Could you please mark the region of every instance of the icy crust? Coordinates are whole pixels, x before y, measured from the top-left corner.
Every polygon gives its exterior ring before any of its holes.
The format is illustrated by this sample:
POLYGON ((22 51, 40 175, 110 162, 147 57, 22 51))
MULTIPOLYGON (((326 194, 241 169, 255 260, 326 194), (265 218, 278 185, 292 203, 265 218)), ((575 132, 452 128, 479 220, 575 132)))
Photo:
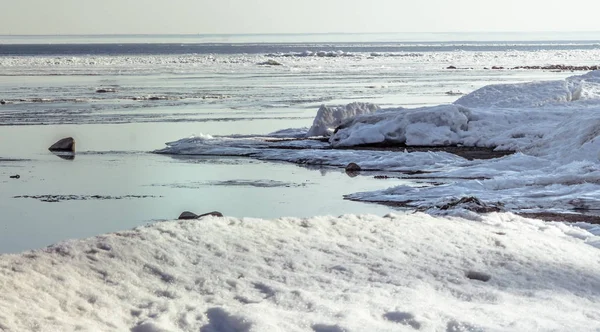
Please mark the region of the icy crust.
POLYGON ((585 243, 596 239, 588 231, 559 224, 553 225, 508 214, 491 214, 476 222, 458 218, 448 219, 417 213, 412 215, 316 217, 308 219, 285 218, 274 220, 212 218, 191 222, 163 222, 127 231, 58 244, 43 250, 0 256, 0 330, 9 331, 374 331, 408 330, 433 331, 590 331, 600 329, 600 268, 597 249, 585 243))
POLYGON ((456 167, 470 165, 471 163, 462 158, 452 154, 441 152, 423 152, 403 153, 384 151, 343 150, 330 149, 328 143, 315 140, 272 140, 272 136, 224 137, 213 137, 209 135, 201 135, 167 143, 165 149, 155 150, 154 153, 184 155, 244 156, 263 160, 283 161, 301 164, 319 166, 333 166, 338 167, 345 166, 351 162, 359 163, 363 170, 417 171, 425 169, 434 171, 450 170, 456 167))
POLYGON ((347 119, 355 117, 359 115, 372 113, 380 109, 377 105, 369 103, 360 103, 356 102, 343 106, 328 106, 322 105, 319 109, 311 127, 306 136, 328 136, 332 134, 335 129, 347 119))

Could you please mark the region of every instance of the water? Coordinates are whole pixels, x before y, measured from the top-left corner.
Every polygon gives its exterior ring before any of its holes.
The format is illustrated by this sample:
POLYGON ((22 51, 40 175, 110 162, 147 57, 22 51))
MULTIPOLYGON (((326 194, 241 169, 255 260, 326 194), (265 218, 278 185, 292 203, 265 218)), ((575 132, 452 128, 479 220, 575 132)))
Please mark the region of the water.
POLYGON ((568 35, 534 35, 530 40, 521 35, 433 34, 296 35, 180 36, 4 36, 0 39, 0 117, 0 252, 14 252, 43 246, 68 238, 80 238, 177 217, 184 209, 199 213, 218 210, 229 216, 270 217, 352 213, 386 214, 391 208, 342 200, 342 195, 408 183, 397 179, 377 180, 368 175, 351 178, 338 169, 309 169, 290 164, 272 163, 240 158, 175 158, 147 153, 170 141, 196 134, 226 135, 237 134, 264 134, 283 128, 309 127, 319 105, 365 101, 391 106, 415 107, 453 102, 457 97, 446 93, 451 90, 467 93, 486 84, 562 78, 573 74, 564 72, 512 70, 488 70, 483 67, 556 64, 593 65, 600 55, 599 36, 592 32, 570 39, 568 35), (68 135, 76 138, 78 154, 73 161, 60 159, 45 150, 55 141, 68 135), (75 199, 51 203, 32 198, 13 198, 26 195, 75 195, 75 199), (282 63, 282 67, 258 65, 269 59, 282 63), (94 195, 109 196, 113 199, 97 199, 94 195), (450 64, 463 69, 447 70, 450 64), (19 173, 20 179, 8 178, 19 173), (111 90, 100 94, 99 89, 111 90))

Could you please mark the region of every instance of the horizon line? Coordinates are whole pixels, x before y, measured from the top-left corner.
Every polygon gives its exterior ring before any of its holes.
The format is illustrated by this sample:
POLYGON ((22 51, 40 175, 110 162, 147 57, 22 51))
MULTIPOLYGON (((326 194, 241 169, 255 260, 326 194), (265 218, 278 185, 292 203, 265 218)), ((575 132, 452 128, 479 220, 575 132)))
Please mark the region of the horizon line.
POLYGON ((362 34, 366 35, 387 34, 500 34, 523 33, 559 33, 563 34, 570 33, 600 33, 600 30, 585 30, 563 31, 542 30, 538 31, 528 31, 509 30, 505 31, 429 31, 407 32, 291 32, 275 33, 271 32, 259 33, 261 32, 253 33, 88 33, 76 34, 70 33, 64 34, 60 33, 50 34, 10 34, 0 33, 0 36, 30 37, 39 36, 124 36, 210 36, 246 36, 269 35, 277 36, 280 35, 353 35, 362 34))

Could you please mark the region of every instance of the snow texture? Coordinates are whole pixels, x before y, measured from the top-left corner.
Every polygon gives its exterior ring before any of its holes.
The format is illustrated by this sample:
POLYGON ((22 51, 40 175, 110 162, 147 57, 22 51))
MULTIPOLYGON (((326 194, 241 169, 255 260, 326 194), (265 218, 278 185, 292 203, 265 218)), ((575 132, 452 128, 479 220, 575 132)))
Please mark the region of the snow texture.
POLYGON ((240 331, 507 331, 592 331, 600 329, 600 265, 597 248, 587 244, 598 239, 583 229, 522 218, 509 213, 492 213, 476 221, 457 218, 443 218, 418 213, 410 215, 317 217, 308 219, 288 218, 269 220, 208 217, 200 221, 161 222, 127 231, 57 244, 45 249, 0 257, 0 331, 200 331, 207 332, 240 331))

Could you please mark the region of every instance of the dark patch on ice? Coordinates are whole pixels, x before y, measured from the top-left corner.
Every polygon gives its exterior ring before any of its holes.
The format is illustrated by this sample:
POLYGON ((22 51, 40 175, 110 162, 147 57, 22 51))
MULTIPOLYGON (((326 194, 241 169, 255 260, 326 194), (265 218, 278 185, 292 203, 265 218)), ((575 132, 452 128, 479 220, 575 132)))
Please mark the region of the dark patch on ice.
POLYGON ((490 275, 486 273, 475 271, 469 271, 466 273, 466 277, 473 280, 477 280, 485 282, 489 281, 491 279, 491 275, 490 275))
POLYGON ((209 185, 226 186, 245 186, 265 188, 280 187, 302 187, 307 185, 304 183, 301 184, 285 182, 273 180, 226 180, 224 181, 207 182, 209 185))
POLYGON ((388 312, 383 315, 384 318, 390 321, 404 325, 410 326, 417 330, 421 328, 421 323, 416 320, 414 315, 412 313, 406 312, 401 312, 397 311, 395 312, 388 312))
POLYGON ((201 328, 199 332, 247 332, 251 330, 252 324, 242 317, 232 315, 225 311, 224 309, 215 307, 216 308, 211 308, 206 311, 206 316, 208 317, 209 323, 201 328))
POLYGON ((253 283, 254 288, 258 290, 260 292, 265 295, 265 298, 269 298, 275 296, 276 292, 274 289, 267 285, 259 282, 260 283, 253 283))
POLYGON ((467 323, 461 322, 454 320, 452 320, 447 323, 446 330, 446 332, 482 332, 485 330, 481 328, 467 323))
POLYGON ((564 213, 548 212, 540 211, 542 212, 522 212, 517 214, 523 217, 530 218, 540 219, 546 221, 555 221, 575 223, 578 222, 584 222, 592 224, 600 224, 600 216, 591 214, 568 213, 564 213))
POLYGON ((271 188, 286 187, 288 188, 293 187, 304 187, 311 183, 296 183, 279 181, 275 180, 270 180, 260 179, 258 180, 228 180, 220 181, 198 182, 175 183, 169 184, 153 184, 150 186, 156 186, 169 187, 179 189, 196 189, 205 186, 220 186, 243 187, 271 188))
POLYGON ((464 209, 478 213, 482 213, 499 212, 503 210, 503 203, 498 202, 493 205, 483 202, 475 197, 470 196, 468 197, 463 197, 457 200, 453 200, 439 207, 440 210, 451 210, 460 208, 464 209))
POLYGON ((13 196, 13 198, 26 198, 37 199, 43 202, 56 202, 72 200, 118 200, 122 199, 143 198, 158 198, 163 196, 147 195, 127 195, 121 196, 99 195, 20 195, 18 196, 13 196))
POLYGON ((513 154, 515 152, 506 150, 498 151, 493 147, 489 148, 485 147, 455 146, 457 145, 441 146, 408 146, 401 143, 383 142, 347 147, 339 147, 335 149, 356 150, 391 151, 405 152, 444 152, 454 154, 469 160, 484 159, 491 159, 498 158, 513 154))
POLYGON ((249 304, 260 303, 260 301, 252 300, 246 297, 237 295, 239 296, 235 296, 234 299, 243 304, 249 304))
POLYGON ((176 278, 174 276, 163 271, 160 268, 146 264, 144 266, 144 270, 149 273, 155 276, 160 278, 163 282, 167 283, 171 283, 175 282, 176 278))
POLYGON ((6 158, 1 158, 0 156, 0 162, 21 162, 32 161, 29 159, 22 159, 6 158))
POLYGON ((311 327, 314 332, 345 332, 346 330, 342 328, 337 325, 316 324, 315 324, 311 326, 311 327))
POLYGON ((178 296, 175 292, 167 290, 160 290, 155 292, 155 293, 158 297, 162 297, 170 299, 177 299, 178 297, 178 296))

